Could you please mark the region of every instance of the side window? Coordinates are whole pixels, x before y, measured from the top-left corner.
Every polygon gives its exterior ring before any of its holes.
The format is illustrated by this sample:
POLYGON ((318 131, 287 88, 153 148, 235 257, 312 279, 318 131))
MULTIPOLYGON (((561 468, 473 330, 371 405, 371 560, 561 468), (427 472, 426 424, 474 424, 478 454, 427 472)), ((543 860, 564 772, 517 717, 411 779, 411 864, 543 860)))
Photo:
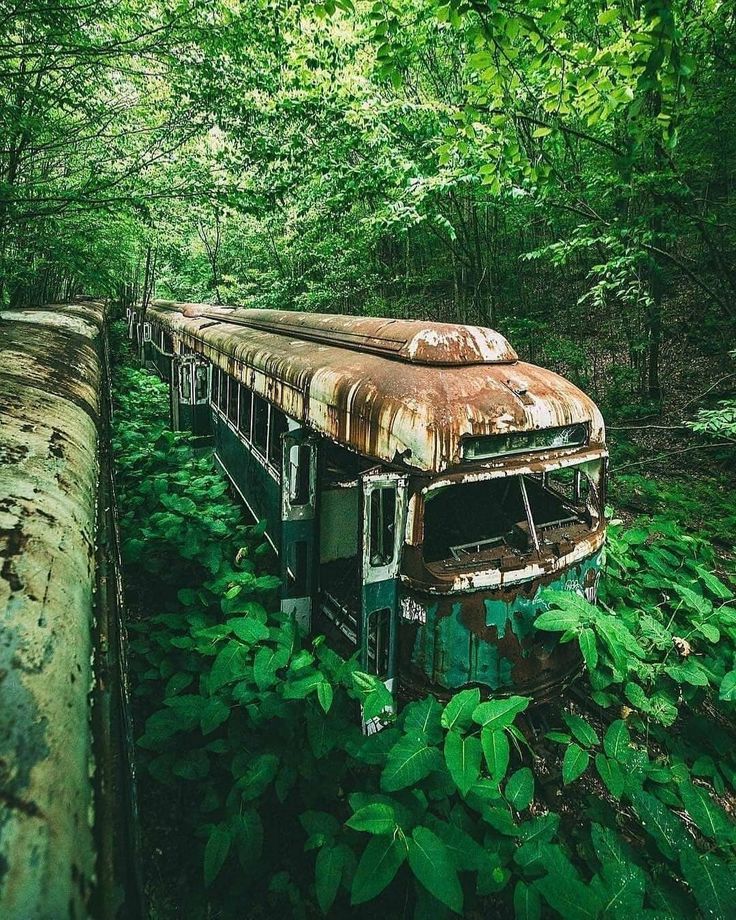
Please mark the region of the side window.
POLYGON ((194 402, 200 404, 207 401, 208 377, 208 366, 204 364, 195 364, 195 375, 194 402))
POLYGON ((290 504, 295 506, 308 504, 310 500, 310 481, 311 445, 305 444, 293 444, 289 451, 288 469, 289 499, 290 504))
POLYGON ((211 403, 216 406, 218 403, 219 397, 220 375, 219 368, 213 366, 211 380, 211 403))
POLYGON ((266 457, 268 430, 269 404, 260 397, 255 394, 253 396, 254 403, 253 410, 252 440, 255 447, 266 457))
POLYGON ((246 439, 250 440, 251 434, 251 415, 252 393, 245 386, 241 385, 240 388, 239 399, 240 403, 239 408, 239 429, 246 439))
POLYGON ((281 467, 281 437, 288 429, 288 423, 285 415, 281 412, 273 407, 271 407, 271 419, 269 433, 268 456, 269 461, 280 473, 281 467))
POLYGON ((389 609, 382 609, 371 613, 368 618, 367 635, 368 667, 371 673, 384 680, 388 677, 390 661, 390 634, 391 614, 389 609))
POLYGON ((228 399, 227 414, 229 419, 233 424, 237 424, 238 414, 238 396, 239 386, 238 382, 231 378, 228 378, 228 399))
POLYGON ((180 398, 183 402, 188 403, 192 401, 192 375, 191 365, 188 361, 179 365, 179 392, 180 398))
POLYGON ((375 567, 391 564, 394 557, 395 543, 396 489, 394 485, 383 485, 372 490, 370 496, 370 541, 369 552, 370 564, 375 567))

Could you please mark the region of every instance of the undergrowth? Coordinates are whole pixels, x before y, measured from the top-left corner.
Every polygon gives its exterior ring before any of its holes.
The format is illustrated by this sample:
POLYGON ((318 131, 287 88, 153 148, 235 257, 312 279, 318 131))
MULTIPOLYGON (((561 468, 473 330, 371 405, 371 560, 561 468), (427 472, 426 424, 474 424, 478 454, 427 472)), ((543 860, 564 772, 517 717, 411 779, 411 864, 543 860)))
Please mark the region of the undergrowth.
MULTIPOLYGON (((388 700, 382 685, 339 656, 320 637, 304 639, 277 606, 273 562, 260 525, 249 525, 207 456, 198 456, 187 437, 166 431, 167 387, 141 372, 119 365, 116 380, 115 445, 126 579, 133 602, 131 657, 139 717, 146 723, 138 738, 140 783, 156 783, 162 803, 176 801, 174 836, 193 840, 185 858, 198 867, 177 907, 178 915, 232 917, 317 917, 519 917, 730 917, 736 915, 736 832, 730 814, 736 788, 734 730, 736 614, 732 589, 713 574, 713 551, 704 540, 687 534, 671 515, 644 517, 632 527, 611 526, 601 605, 595 608, 573 593, 549 593, 537 626, 579 643, 587 667, 573 698, 539 710, 525 697, 484 700, 477 689, 462 690, 444 705, 431 696, 405 706, 383 732, 367 737, 360 732, 360 706, 368 717, 384 713, 388 700)), ((157 846, 174 845, 162 832, 157 846)))

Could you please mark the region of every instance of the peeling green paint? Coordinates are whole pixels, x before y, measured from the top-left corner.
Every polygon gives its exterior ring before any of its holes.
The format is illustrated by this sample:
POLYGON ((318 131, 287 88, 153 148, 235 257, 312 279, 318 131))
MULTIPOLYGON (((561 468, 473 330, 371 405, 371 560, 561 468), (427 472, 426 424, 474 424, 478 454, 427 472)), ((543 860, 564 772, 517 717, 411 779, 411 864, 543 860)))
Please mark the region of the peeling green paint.
MULTIPOLYGON (((494 690, 515 686, 514 664, 527 659, 531 668, 541 649, 543 656, 553 651, 558 641, 557 635, 538 634, 533 623, 546 605, 538 598, 543 586, 537 582, 528 586, 528 594, 520 593, 508 601, 493 595, 483 599, 480 609, 485 611, 486 636, 467 625, 473 621, 473 612, 478 610, 479 600, 476 595, 457 596, 448 615, 438 616, 439 603, 426 608, 426 620, 417 631, 412 654, 412 664, 432 682, 448 689, 456 689, 469 684, 479 684, 494 690)), ((603 554, 599 552, 574 566, 544 586, 552 589, 576 591, 593 599, 603 554)))

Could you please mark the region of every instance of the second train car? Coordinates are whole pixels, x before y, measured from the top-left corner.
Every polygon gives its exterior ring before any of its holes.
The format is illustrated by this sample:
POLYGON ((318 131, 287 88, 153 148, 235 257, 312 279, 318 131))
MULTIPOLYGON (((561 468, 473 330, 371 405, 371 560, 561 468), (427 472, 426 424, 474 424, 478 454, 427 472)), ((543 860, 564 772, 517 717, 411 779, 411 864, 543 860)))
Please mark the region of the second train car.
POLYGON ((303 630, 324 632, 345 651, 359 649, 361 665, 406 697, 430 690, 440 695, 476 685, 486 694, 516 691, 542 698, 574 671, 578 662, 575 644, 559 645, 555 636, 535 629, 542 587, 572 590, 595 601, 605 534, 604 504, 607 457, 603 419, 594 402, 564 377, 520 360, 506 338, 488 327, 158 302, 128 318, 145 362, 171 384, 173 425, 213 435, 215 458, 254 515, 268 521, 267 536, 281 558, 284 609, 292 612, 303 630))

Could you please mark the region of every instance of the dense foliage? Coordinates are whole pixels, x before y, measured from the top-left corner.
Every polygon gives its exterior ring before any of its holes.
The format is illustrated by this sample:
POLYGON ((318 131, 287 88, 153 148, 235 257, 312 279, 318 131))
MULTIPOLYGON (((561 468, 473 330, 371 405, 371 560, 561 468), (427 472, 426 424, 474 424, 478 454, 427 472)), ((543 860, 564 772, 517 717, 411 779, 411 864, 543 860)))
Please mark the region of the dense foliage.
POLYGON ((0 30, 0 304, 58 297, 78 288, 101 293, 126 284, 128 292, 316 310, 423 316, 499 325, 530 359, 560 367, 617 410, 637 405, 673 395, 672 342, 728 365, 722 330, 733 330, 736 234, 734 220, 736 14, 731 0, 588 0, 534 0, 530 4, 442 0, 296 2, 287 0, 207 0, 74 4, 23 0, 3 4, 0 30))
MULTIPOLYGON (((736 699, 734 592, 713 573, 714 552, 703 539, 689 535, 667 514, 612 528, 602 604, 596 608, 570 592, 550 593, 538 626, 579 644, 587 668, 569 702, 535 709, 522 697, 481 701, 478 689, 461 691, 444 704, 430 696, 405 706, 392 718, 383 686, 337 656, 320 637, 301 640, 292 621, 276 610, 271 556, 259 525, 248 525, 207 457, 200 457, 185 436, 165 430, 166 387, 142 372, 123 367, 117 371, 115 433, 127 579, 137 610, 131 647, 139 714, 146 724, 138 740, 146 775, 180 803, 175 818, 202 842, 181 851, 183 861, 197 860, 213 907, 224 916, 259 916, 277 910, 292 916, 335 916, 440 917, 453 914, 532 917, 730 917, 736 909, 736 828, 729 813, 736 798, 733 709, 736 699), (390 724, 381 733, 365 737, 359 726, 361 705, 366 716, 383 715, 390 724)), ((203 916, 199 885, 191 883, 176 911, 203 916)), ((154 844, 171 848, 171 828, 154 844)))

